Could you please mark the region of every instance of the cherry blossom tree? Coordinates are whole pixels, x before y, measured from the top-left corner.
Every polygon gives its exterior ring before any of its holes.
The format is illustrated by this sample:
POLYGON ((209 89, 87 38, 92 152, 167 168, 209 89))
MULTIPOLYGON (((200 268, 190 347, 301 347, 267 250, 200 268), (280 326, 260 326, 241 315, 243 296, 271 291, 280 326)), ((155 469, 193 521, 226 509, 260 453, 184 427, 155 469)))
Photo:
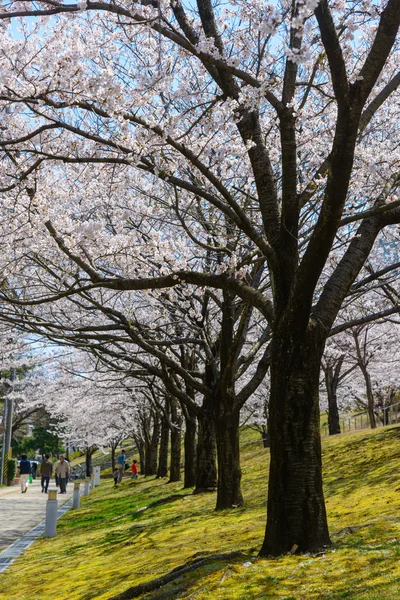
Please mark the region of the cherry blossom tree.
POLYGON ((3 415, 12 415, 11 438, 14 442, 22 438, 35 420, 43 417, 44 398, 47 392, 47 381, 45 373, 48 364, 52 359, 51 352, 43 353, 44 345, 36 340, 7 325, 1 324, 0 329, 0 392, 3 403, 7 405, 3 415))
POLYGON ((266 375, 262 383, 249 400, 244 407, 241 413, 241 427, 247 426, 259 432, 262 439, 264 448, 270 448, 270 435, 268 425, 268 410, 270 387, 270 381, 268 375, 266 375))
POLYGON ((328 340, 321 363, 322 370, 324 375, 324 384, 326 392, 328 415, 328 423, 329 435, 341 434, 338 399, 338 388, 345 382, 348 377, 357 367, 357 362, 350 359, 351 347, 351 342, 347 335, 341 334, 328 340))
POLYGON ((393 404, 398 387, 397 373, 398 369, 400 346, 400 332, 399 325, 395 326, 390 323, 384 323, 354 327, 351 332, 354 344, 354 358, 363 378, 365 403, 358 393, 357 397, 358 403, 365 404, 367 409, 371 428, 377 428, 377 409, 381 408, 383 424, 387 424, 387 407, 393 404))
MULTIPOLYGON (((221 300, 207 293, 187 300, 189 290, 176 289, 173 294, 163 295, 157 311, 148 307, 151 297, 146 296, 142 300, 111 295, 112 301, 103 294, 102 301, 86 294, 73 307, 90 311, 89 321, 85 314, 66 310, 71 299, 66 299, 59 309, 52 309, 50 321, 45 321, 44 314, 25 310, 13 318, 6 306, 3 310, 3 318, 8 318, 33 332, 58 342, 72 344, 92 352, 110 368, 115 370, 117 359, 121 361, 121 372, 134 368, 136 375, 157 377, 162 382, 161 397, 165 385, 170 395, 179 401, 185 421, 185 487, 191 487, 194 483, 193 462, 195 434, 195 417, 199 422, 197 453, 196 491, 216 488, 216 469, 213 463, 215 450, 215 435, 217 412, 224 432, 230 425, 232 434, 226 442, 222 434, 217 440, 219 469, 217 507, 222 508, 241 503, 238 426, 240 409, 261 382, 268 364, 269 353, 261 350, 268 337, 253 318, 253 311, 241 303, 236 302, 232 338, 225 348, 237 348, 237 357, 230 376, 236 379, 237 393, 234 402, 225 407, 220 402, 219 382, 223 375, 223 349, 220 330, 223 325, 220 315, 221 300), (237 414, 232 425, 224 420, 227 410, 234 408, 237 414), (255 358, 257 363, 249 378, 247 370, 255 358), (99 314, 93 325, 94 309, 99 314), (195 393, 203 395, 201 403, 195 393), (231 441, 235 439, 235 448, 231 449, 231 441), (246 341, 250 333, 253 339, 246 341), (229 445, 223 451, 224 443, 229 445), (73 318, 74 326, 69 325, 73 318), (154 356, 152 362, 148 355, 154 356)), ((171 433, 175 434, 178 430, 170 424, 171 433)), ((42 285, 45 278, 41 275, 42 285)))
MULTIPOLYGON (((398 267, 396 245, 400 212, 396 191, 399 182, 398 129, 398 49, 396 45, 400 18, 400 0, 368 1, 360 8, 353 1, 285 2, 273 6, 243 1, 214 6, 207 0, 186 6, 179 1, 169 3, 155 1, 135 4, 93 2, 64 4, 5 2, 0 16, 5 22, 20 17, 20 32, 5 31, 2 70, 2 188, 5 196, 4 210, 13 220, 12 232, 4 232, 5 246, 3 300, 18 302, 53 302, 74 294, 110 290, 155 290, 185 284, 222 290, 224 377, 220 385, 221 407, 233 407, 235 395, 231 374, 236 350, 230 350, 235 297, 259 310, 272 332, 270 409, 271 453, 266 536, 260 554, 279 554, 293 549, 312 550, 330 544, 322 488, 318 395, 320 363, 326 340, 348 295, 369 278, 362 265, 374 253, 374 280, 398 267), (56 273, 52 293, 32 298, 25 277, 35 271, 30 262, 35 251, 50 270, 63 254, 66 275, 75 264, 73 278, 56 273), (113 196, 112 230, 101 225, 106 196, 113 196), (127 195, 135 199, 137 210, 128 216, 120 203, 127 195), (213 256, 212 268, 204 269, 204 261, 196 261, 200 248, 213 256), (166 222, 181 232, 163 237, 166 222), (136 224, 134 235, 124 228, 132 217, 136 224), (261 268, 263 278, 253 277, 261 268)), ((237 420, 237 411, 224 410, 225 423, 237 420)))
POLYGON ((55 422, 57 432, 66 445, 71 443, 75 446, 85 449, 87 474, 91 472, 91 456, 96 449, 114 449, 119 442, 129 437, 132 426, 130 415, 133 409, 135 402, 131 392, 121 382, 119 376, 110 370, 107 374, 100 373, 94 368, 93 361, 84 353, 75 351, 66 353, 58 357, 47 374, 47 393, 41 398, 42 405, 55 422))

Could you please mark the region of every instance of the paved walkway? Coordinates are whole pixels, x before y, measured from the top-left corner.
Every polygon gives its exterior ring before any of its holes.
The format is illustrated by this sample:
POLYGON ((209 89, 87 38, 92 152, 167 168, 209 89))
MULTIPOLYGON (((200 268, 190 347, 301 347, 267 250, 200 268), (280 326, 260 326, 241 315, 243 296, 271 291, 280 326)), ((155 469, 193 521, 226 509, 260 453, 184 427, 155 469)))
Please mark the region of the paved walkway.
MULTIPOLYGON (((47 495, 41 492, 41 488, 40 479, 36 479, 29 485, 26 493, 22 494, 19 484, 8 488, 0 488, 0 552, 44 520, 45 516, 47 495)), ((67 487, 67 493, 63 495, 58 494, 58 503, 59 507, 71 498, 73 490, 73 483, 69 483, 67 487)), ((54 479, 50 484, 50 489, 55 489, 54 479)))

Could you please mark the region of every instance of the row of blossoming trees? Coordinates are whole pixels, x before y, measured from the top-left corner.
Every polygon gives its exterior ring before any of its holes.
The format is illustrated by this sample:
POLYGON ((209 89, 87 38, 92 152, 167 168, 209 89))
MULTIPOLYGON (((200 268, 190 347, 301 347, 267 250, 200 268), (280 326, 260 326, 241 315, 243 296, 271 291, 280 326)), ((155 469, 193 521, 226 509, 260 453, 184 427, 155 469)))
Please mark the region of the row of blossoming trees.
POLYGON ((235 0, 226 5, 203 0, 193 3, 159 0, 65 3, 52 1, 3 1, 0 14, 3 26, 1 64, 1 288, 2 318, 21 329, 91 353, 97 363, 130 380, 144 382, 146 397, 174 424, 179 402, 187 433, 186 464, 193 464, 193 427, 198 426, 197 467, 184 474, 199 490, 215 486, 216 470, 209 460, 217 447, 218 484, 217 509, 242 504, 238 430, 241 410, 257 392, 269 370, 269 430, 271 441, 267 526, 261 555, 281 554, 296 544, 305 552, 330 543, 322 488, 319 407, 320 364, 327 338, 398 312, 397 274, 400 203, 396 193, 399 182, 399 47, 400 1, 284 1, 269 5, 257 0, 235 0))

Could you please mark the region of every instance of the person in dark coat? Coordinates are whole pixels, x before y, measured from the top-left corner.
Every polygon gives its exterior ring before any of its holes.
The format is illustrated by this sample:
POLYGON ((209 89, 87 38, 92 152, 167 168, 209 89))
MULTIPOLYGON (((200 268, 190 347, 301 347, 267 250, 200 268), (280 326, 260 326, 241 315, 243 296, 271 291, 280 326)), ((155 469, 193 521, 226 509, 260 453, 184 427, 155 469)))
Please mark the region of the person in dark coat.
POLYGON ((36 478, 38 463, 36 461, 32 461, 31 464, 31 472, 33 479, 37 479, 36 478))
POLYGON ((53 470, 53 463, 49 460, 50 458, 49 454, 46 454, 45 457, 40 466, 41 483, 42 489, 42 493, 47 493, 50 480, 53 470))
POLYGON ((31 464, 26 455, 24 453, 21 457, 21 459, 19 467, 20 475, 21 493, 26 493, 28 485, 28 482, 29 476, 31 472, 31 464))

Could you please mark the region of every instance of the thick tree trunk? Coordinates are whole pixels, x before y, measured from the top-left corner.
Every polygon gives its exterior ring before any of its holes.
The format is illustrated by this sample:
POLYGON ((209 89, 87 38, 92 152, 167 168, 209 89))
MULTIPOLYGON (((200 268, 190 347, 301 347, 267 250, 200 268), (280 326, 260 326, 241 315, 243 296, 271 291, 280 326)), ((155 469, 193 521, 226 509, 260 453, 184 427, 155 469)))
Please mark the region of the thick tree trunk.
POLYGON ((115 455, 116 447, 113 443, 111 446, 111 472, 114 473, 115 467, 115 455))
POLYGON ((341 433, 339 412, 337 402, 337 396, 336 392, 328 392, 328 421, 329 435, 335 435, 341 433))
POLYGON ((262 426, 262 430, 261 434, 263 442, 263 447, 266 448, 270 448, 271 443, 270 436, 268 420, 267 419, 267 424, 262 426))
POLYGON ((220 510, 244 505, 241 489, 241 475, 239 441, 239 410, 234 407, 235 401, 232 390, 231 393, 222 395, 219 404, 218 416, 216 429, 217 433, 218 478, 216 510, 220 510))
POLYGON ((182 417, 179 413, 176 399, 172 397, 170 401, 171 409, 171 419, 172 423, 171 436, 171 445, 170 468, 170 474, 169 483, 176 482, 181 480, 181 471, 180 467, 181 461, 181 437, 182 417))
POLYGON ((334 377, 333 368, 331 365, 327 365, 325 372, 325 378, 328 401, 328 421, 329 435, 341 434, 340 421, 338 408, 337 401, 337 384, 334 377))
POLYGON ((371 429, 375 429, 376 427, 375 406, 374 397, 371 380, 367 367, 368 363, 366 356, 365 348, 367 341, 367 331, 365 334, 365 338, 362 349, 360 342, 360 336, 362 332, 362 329, 355 329, 353 332, 353 336, 356 348, 358 365, 364 377, 366 387, 367 403, 368 412, 371 429))
POLYGON ((92 455, 94 452, 94 448, 90 447, 86 448, 85 458, 86 472, 86 476, 88 477, 91 475, 92 471, 92 455))
POLYGON ((234 365, 236 353, 238 346, 234 344, 234 325, 235 319, 234 312, 234 298, 232 294, 224 291, 223 296, 224 300, 222 305, 220 379, 216 388, 216 428, 218 467, 218 478, 216 510, 220 510, 243 505, 243 497, 241 491, 241 477, 239 439, 239 422, 240 408, 235 396, 234 379, 234 365))
POLYGON ((145 463, 146 465, 145 456, 145 444, 143 440, 138 436, 134 434, 133 436, 138 450, 139 455, 140 469, 140 473, 145 475, 146 474, 145 469, 145 463))
POLYGON ((313 551, 330 544, 322 484, 322 472, 319 405, 319 383, 320 363, 323 343, 316 344, 309 333, 309 339, 296 339, 287 334, 290 328, 281 327, 281 332, 277 331, 272 350, 271 363, 270 427, 271 437, 271 457, 269 483, 267 524, 264 542, 260 552, 261 556, 278 555, 291 551, 313 551))
POLYGON ((157 458, 158 444, 150 443, 145 445, 145 475, 157 475, 157 458))
POLYGON ((171 430, 171 444, 170 467, 170 474, 169 481, 170 483, 182 480, 181 479, 181 472, 180 468, 181 458, 181 430, 178 425, 171 430))
POLYGON ((196 458, 196 484, 194 493, 199 493, 213 491, 217 489, 216 445, 215 416, 215 409, 212 400, 205 398, 203 404, 202 408, 198 416, 198 436, 196 458))
POLYGON ((158 446, 160 434, 160 421, 158 417, 154 414, 153 421, 153 429, 151 437, 145 444, 145 475, 157 475, 157 462, 158 446))
POLYGON ((162 416, 161 425, 161 432, 159 454, 159 458, 157 476, 159 478, 167 477, 168 473, 168 457, 169 435, 170 430, 168 422, 166 418, 162 416))
POLYGON ((376 426, 375 406, 374 397, 372 387, 371 378, 366 368, 361 368, 363 373, 366 385, 366 390, 368 405, 368 412, 371 429, 375 429, 377 425, 376 426))
POLYGON ((184 488, 195 487, 196 483, 196 416, 185 410, 185 424, 184 447, 184 488))

